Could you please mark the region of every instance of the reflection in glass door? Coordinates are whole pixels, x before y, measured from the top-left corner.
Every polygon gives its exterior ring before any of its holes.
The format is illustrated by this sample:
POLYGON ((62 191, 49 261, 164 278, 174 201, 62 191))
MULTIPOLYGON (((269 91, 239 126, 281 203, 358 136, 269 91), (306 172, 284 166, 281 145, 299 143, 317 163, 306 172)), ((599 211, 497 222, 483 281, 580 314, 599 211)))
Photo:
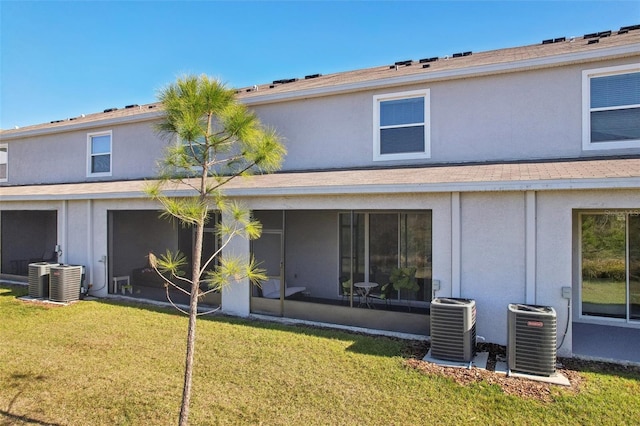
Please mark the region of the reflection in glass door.
POLYGON ((282 284, 283 260, 283 233, 279 230, 265 230, 260 237, 252 242, 253 254, 255 261, 259 268, 264 270, 268 278, 276 279, 282 284))
POLYGON ((640 216, 624 212, 608 212, 602 213, 581 215, 581 301, 582 315, 615 318, 623 320, 640 320, 640 216))
POLYGON ((281 278, 281 274, 282 258, 281 254, 282 240, 282 231, 264 231, 258 239, 253 241, 253 251, 256 262, 260 268, 266 270, 266 276, 273 278, 281 278))
POLYGON ((629 227, 629 259, 628 266, 629 272, 628 276, 629 280, 629 315, 631 320, 640 320, 640 213, 633 215, 630 214, 628 219, 629 227))

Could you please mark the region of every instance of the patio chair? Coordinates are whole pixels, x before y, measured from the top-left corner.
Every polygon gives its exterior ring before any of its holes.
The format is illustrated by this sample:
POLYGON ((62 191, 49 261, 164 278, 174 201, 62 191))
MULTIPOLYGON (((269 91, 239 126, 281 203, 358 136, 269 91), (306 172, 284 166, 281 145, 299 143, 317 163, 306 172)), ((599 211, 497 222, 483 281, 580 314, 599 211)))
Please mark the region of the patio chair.
POLYGON ((374 299, 383 300, 387 306, 389 304, 389 300, 391 296, 391 292, 393 291, 393 287, 391 283, 383 284, 380 288, 380 292, 369 293, 368 297, 374 299))
POLYGON ((52 250, 45 250, 40 258, 31 258, 28 263, 41 262, 53 262, 57 260, 57 254, 52 250))
POLYGON ((339 281, 342 289, 342 301, 348 301, 352 296, 358 297, 358 303, 360 300, 361 295, 356 289, 352 287, 351 283, 351 279, 344 277, 340 277, 339 281))

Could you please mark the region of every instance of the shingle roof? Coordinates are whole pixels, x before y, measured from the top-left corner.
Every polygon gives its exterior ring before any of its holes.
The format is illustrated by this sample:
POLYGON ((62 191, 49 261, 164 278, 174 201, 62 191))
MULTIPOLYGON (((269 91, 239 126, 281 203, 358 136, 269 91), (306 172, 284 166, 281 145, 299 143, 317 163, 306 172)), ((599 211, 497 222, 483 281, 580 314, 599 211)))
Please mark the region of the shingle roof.
MULTIPOLYGON (((426 193, 460 191, 502 191, 620 188, 640 189, 640 158, 590 160, 493 164, 452 165, 409 168, 278 173, 234 179, 225 186, 225 190, 230 196, 298 195, 400 193, 426 193)), ((117 181, 88 183, 0 187, 0 200, 23 200, 137 198, 144 197, 143 190, 146 181, 117 181)), ((180 193, 188 192, 186 186, 175 188, 180 193)))
MULTIPOLYGON (((245 99, 262 96, 266 92, 270 93, 287 92, 352 83, 387 79, 400 76, 423 75, 434 74, 439 72, 482 67, 550 57, 590 51, 596 51, 608 48, 627 45, 640 42, 640 26, 628 32, 605 32, 586 35, 581 37, 552 39, 539 44, 481 52, 461 52, 445 58, 426 58, 408 61, 400 61, 396 64, 388 64, 383 66, 339 73, 313 78, 302 78, 292 82, 261 85, 257 86, 257 91, 252 88, 239 89, 238 94, 245 99)), ((636 52, 640 53, 640 46, 636 52)))
MULTIPOLYGON (((640 24, 617 31, 606 31, 573 38, 549 39, 539 44, 481 52, 462 52, 445 57, 436 58, 427 56, 421 60, 402 61, 377 67, 324 75, 310 75, 306 78, 302 76, 289 78, 266 84, 262 84, 237 90, 238 98, 248 103, 258 102, 262 99, 269 100, 271 95, 282 96, 348 85, 359 84, 365 86, 374 82, 386 83, 398 78, 435 79, 451 78, 456 71, 467 70, 471 73, 480 73, 499 72, 494 68, 513 63, 524 69, 548 66, 544 61, 555 57, 562 58, 560 64, 565 64, 584 60, 575 55, 592 52, 596 56, 601 52, 620 47, 631 46, 634 55, 640 54, 640 24)), ((0 137, 7 137, 27 131, 45 129, 66 129, 72 126, 100 122, 104 120, 122 120, 140 118, 154 118, 159 110, 157 103, 139 106, 133 105, 120 109, 110 110, 21 128, 1 131, 0 137)), ((624 56, 629 54, 621 53, 617 56, 624 56)))

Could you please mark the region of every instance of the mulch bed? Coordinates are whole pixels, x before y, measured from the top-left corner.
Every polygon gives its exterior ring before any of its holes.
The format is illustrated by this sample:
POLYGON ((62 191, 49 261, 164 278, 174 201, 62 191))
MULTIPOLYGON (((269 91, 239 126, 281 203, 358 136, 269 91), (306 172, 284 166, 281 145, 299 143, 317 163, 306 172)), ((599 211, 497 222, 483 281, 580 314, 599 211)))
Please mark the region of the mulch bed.
POLYGON ((534 399, 543 402, 552 402, 552 388, 556 386, 575 394, 580 392, 581 385, 585 380, 583 372, 605 372, 615 374, 628 373, 640 375, 640 367, 622 365, 602 362, 582 360, 574 358, 558 358, 557 372, 568 378, 570 386, 560 386, 517 377, 510 377, 495 372, 496 359, 506 357, 506 348, 497 344, 478 344, 478 352, 488 352, 489 356, 486 370, 473 367, 469 369, 465 368, 446 367, 427 362, 422 360, 429 350, 429 342, 416 341, 408 345, 405 364, 409 367, 413 368, 427 375, 438 375, 450 378, 457 383, 464 386, 474 383, 483 382, 500 387, 505 394, 534 399))

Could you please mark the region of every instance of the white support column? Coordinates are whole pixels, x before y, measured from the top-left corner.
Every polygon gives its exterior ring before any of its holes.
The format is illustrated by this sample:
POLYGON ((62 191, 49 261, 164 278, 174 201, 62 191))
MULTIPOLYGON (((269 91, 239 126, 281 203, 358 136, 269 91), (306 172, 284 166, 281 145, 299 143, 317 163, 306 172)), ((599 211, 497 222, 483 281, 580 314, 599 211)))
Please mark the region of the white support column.
POLYGON ((57 243, 58 247, 62 252, 61 256, 57 259, 59 263, 65 263, 65 259, 67 259, 67 254, 66 252, 68 248, 67 246, 68 234, 67 236, 68 228, 68 201, 61 201, 60 206, 58 210, 57 227, 57 243))
POLYGON ((461 201, 459 192, 453 192, 451 195, 451 275, 451 297, 461 297, 461 201))
POLYGON ((87 269, 85 278, 87 285, 94 282, 94 269, 93 265, 94 259, 94 249, 93 240, 94 236, 93 221, 93 200, 89 199, 86 203, 87 203, 87 228, 86 232, 88 257, 87 256, 86 267, 87 269))
MULTIPOLYGON (((234 282, 222 288, 221 301, 222 311, 226 314, 244 317, 250 316, 250 284, 248 279, 244 278, 238 282, 234 282)), ((227 246, 223 248, 222 255, 227 256, 244 259, 248 262, 250 258, 250 243, 248 239, 241 236, 235 236, 227 246)), ((224 215, 222 221, 228 220, 224 215)))
POLYGON ((536 191, 527 191, 525 194, 525 303, 530 304, 536 304, 536 265, 537 267, 536 250, 537 245, 536 236, 537 221, 536 206, 536 191))

